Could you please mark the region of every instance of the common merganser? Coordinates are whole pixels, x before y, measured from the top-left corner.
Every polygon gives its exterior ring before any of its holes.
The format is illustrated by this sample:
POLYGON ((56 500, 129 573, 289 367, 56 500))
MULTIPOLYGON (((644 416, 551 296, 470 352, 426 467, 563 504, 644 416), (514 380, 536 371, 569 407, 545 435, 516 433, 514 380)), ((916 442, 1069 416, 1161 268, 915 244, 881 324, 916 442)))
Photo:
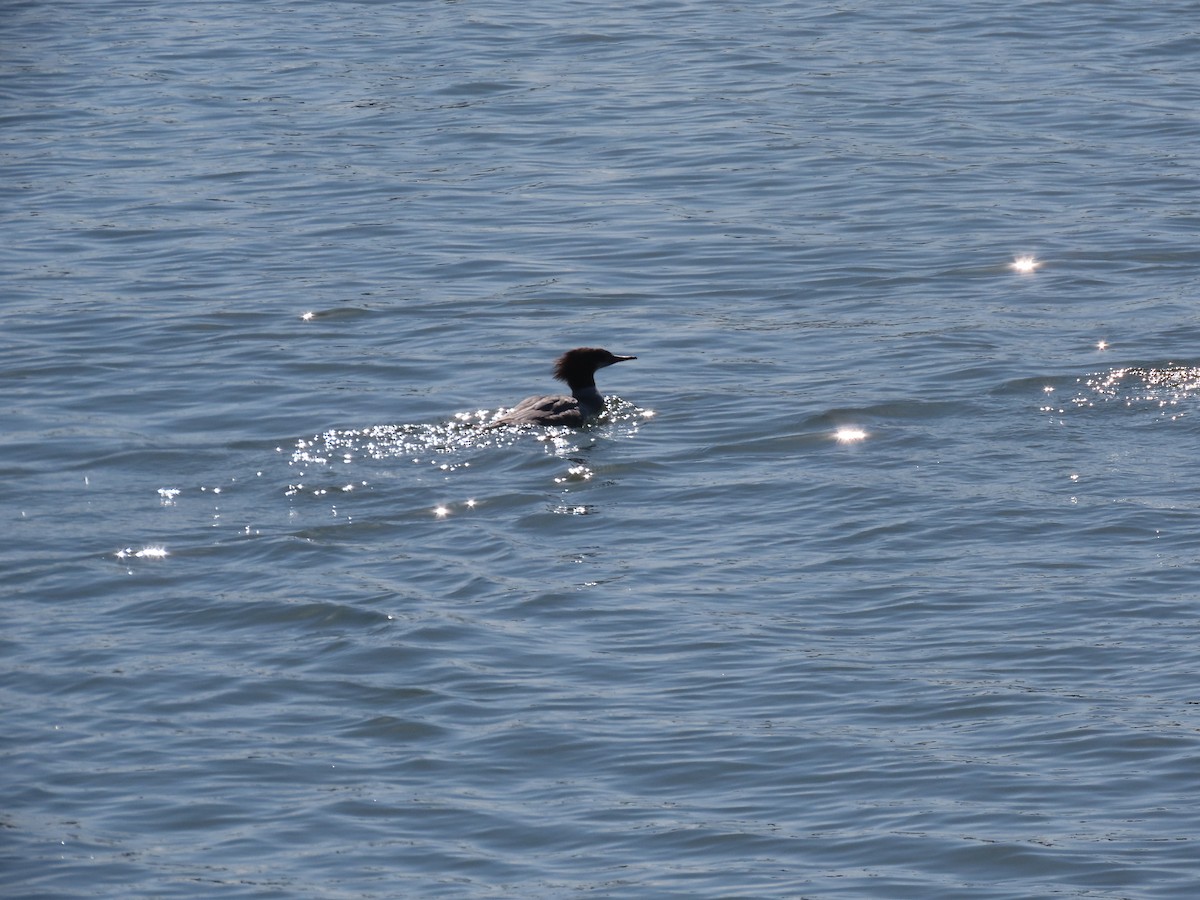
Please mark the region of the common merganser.
POLYGON ((488 428, 508 425, 553 425, 580 426, 603 411, 604 399, 595 386, 594 375, 597 370, 622 361, 634 360, 636 356, 619 356, 600 348, 576 348, 566 352, 556 361, 553 372, 555 378, 566 383, 570 387, 572 396, 557 395, 533 396, 523 400, 501 417, 489 423, 488 428))

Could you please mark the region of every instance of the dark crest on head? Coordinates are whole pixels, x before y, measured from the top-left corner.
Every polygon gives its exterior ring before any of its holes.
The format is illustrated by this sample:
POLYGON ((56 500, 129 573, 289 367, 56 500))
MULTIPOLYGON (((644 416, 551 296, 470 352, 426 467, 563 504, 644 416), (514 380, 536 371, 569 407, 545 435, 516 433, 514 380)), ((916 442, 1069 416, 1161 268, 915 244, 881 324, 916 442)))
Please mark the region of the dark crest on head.
POLYGON ((576 348, 565 353, 555 361, 553 373, 555 379, 569 383, 572 375, 578 375, 585 371, 589 374, 606 364, 611 357, 610 352, 597 348, 576 348))

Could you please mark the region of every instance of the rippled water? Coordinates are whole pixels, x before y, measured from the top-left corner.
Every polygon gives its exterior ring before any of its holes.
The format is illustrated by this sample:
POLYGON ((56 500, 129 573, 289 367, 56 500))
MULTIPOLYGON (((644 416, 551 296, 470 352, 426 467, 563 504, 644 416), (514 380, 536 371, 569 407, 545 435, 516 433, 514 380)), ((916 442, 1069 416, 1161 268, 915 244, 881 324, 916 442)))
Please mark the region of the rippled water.
POLYGON ((1 870, 11 897, 983 897, 1191 898, 1198 877, 1200 495, 1190 477, 1200 400, 1195 299, 1200 278, 1194 4, 1178 3, 711 4, 685 0, 618 7, 559 3, 8 3, 0 30, 4 476, 1 870), (608 414, 586 430, 478 429, 496 409, 551 388, 550 361, 577 344, 639 357, 599 376, 608 414))

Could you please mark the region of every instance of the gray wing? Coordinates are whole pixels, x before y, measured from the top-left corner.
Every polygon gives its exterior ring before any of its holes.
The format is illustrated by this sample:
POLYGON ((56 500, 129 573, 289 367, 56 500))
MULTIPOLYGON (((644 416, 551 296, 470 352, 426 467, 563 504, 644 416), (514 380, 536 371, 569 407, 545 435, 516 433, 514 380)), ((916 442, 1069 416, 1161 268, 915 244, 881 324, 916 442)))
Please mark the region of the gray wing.
POLYGON ((578 426, 583 424, 584 418, 580 410, 578 401, 574 397, 553 395, 529 397, 519 403, 500 418, 490 423, 488 427, 529 424, 578 426))

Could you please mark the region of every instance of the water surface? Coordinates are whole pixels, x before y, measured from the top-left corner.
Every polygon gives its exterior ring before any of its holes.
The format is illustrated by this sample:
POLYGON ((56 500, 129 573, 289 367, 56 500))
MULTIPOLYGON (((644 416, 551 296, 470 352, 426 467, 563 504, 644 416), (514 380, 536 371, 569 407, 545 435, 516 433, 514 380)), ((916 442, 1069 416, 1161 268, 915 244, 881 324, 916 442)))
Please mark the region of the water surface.
POLYGON ((9 3, 1 33, 3 472, 3 880, 11 897, 913 897, 1192 897, 1197 877, 1199 495, 1190 478, 1197 428, 1197 41, 1192 4, 931 3, 915 9, 853 3, 735 7, 685 1, 631 4, 298 3, 9 3), (581 432, 476 431, 473 421, 550 387, 551 360, 578 344, 639 357, 599 376, 610 414, 581 432))

